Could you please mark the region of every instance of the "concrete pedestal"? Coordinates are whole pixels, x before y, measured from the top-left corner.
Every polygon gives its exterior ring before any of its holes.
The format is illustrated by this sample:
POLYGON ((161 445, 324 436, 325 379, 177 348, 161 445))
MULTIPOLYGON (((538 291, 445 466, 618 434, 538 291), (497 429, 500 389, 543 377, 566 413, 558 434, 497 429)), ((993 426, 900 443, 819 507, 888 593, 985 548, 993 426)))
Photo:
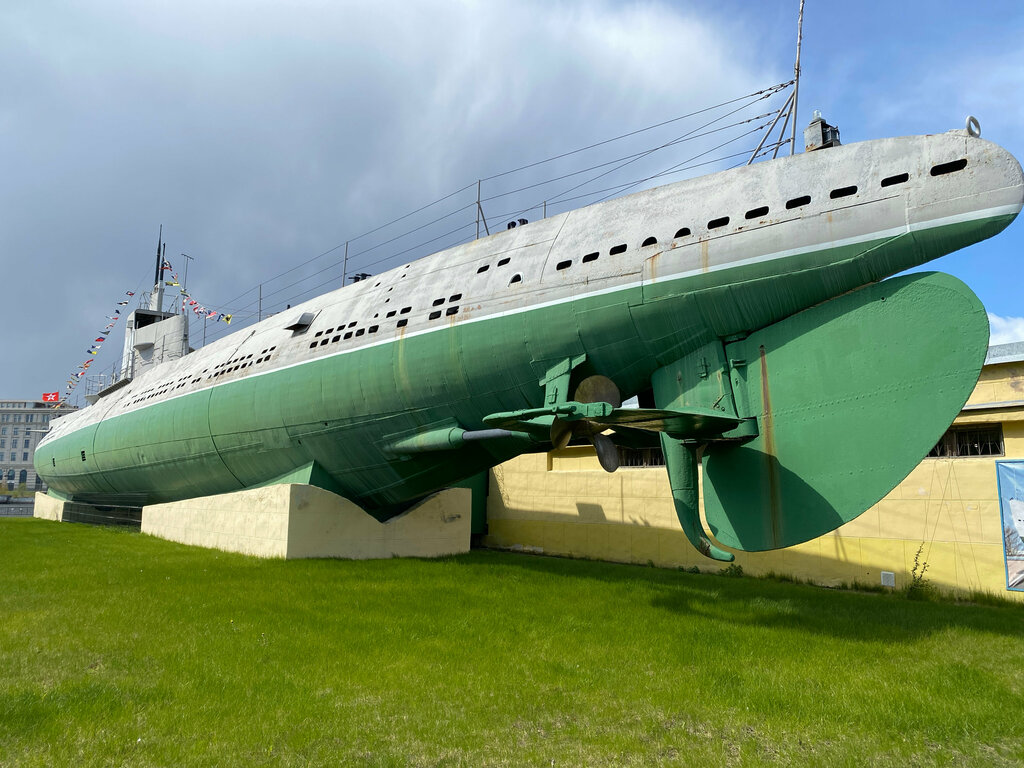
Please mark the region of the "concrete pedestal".
MULTIPOLYGON (((465 552, 470 548, 472 491, 455 487, 436 493, 401 515, 381 523, 347 499, 317 487, 303 484, 282 484, 261 488, 143 507, 141 532, 181 543, 264 557, 372 559, 398 557, 432 557, 465 552)), ((35 517, 63 522, 72 504, 40 493, 36 495, 35 517)))
POLYGON ((302 558, 329 557, 360 559, 400 557, 432 557, 468 551, 470 546, 471 492, 467 489, 448 489, 429 497, 405 513, 384 523, 379 522, 349 500, 314 486, 299 484, 282 484, 262 488, 143 507, 142 531, 172 541, 265 557, 302 558))

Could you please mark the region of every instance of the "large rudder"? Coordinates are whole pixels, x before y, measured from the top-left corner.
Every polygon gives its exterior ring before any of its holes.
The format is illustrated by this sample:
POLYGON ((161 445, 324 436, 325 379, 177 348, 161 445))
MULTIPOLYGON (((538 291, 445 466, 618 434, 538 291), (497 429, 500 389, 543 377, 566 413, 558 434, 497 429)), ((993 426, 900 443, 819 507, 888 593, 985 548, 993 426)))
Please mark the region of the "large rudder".
POLYGON ((757 551, 791 546, 830 532, 865 511, 904 479, 936 443, 967 400, 979 376, 987 349, 989 328, 985 308, 967 286, 954 277, 940 273, 918 273, 876 283, 799 313, 725 346, 738 416, 757 418, 757 437, 742 444, 712 441, 703 458, 705 517, 711 533, 719 543, 738 550, 757 551))

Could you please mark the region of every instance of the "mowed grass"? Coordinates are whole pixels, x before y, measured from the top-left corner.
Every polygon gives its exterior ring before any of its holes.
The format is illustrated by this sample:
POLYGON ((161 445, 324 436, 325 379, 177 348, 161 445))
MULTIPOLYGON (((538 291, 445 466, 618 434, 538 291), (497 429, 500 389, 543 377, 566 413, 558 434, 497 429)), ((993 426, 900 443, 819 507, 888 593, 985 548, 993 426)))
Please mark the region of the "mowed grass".
POLYGON ((484 551, 441 560, 341 561, 269 561, 186 547, 127 531, 18 519, 0 521, 0 761, 1 765, 452 765, 1017 765, 1024 762, 1024 609, 1018 606, 916 602, 894 595, 841 592, 785 583, 484 551))

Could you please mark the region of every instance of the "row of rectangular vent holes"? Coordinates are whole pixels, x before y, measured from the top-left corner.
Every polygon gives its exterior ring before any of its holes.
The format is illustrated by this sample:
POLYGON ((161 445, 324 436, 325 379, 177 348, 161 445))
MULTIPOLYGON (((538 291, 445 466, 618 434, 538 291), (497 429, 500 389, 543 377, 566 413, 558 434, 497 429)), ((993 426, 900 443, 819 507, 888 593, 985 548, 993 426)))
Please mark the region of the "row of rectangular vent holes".
MULTIPOLYGON (((155 390, 145 390, 127 404, 130 406, 163 394, 170 388, 179 389, 189 384, 198 384, 208 369, 204 369, 198 376, 189 374, 178 379, 173 386, 166 384, 155 390)), ((237 363, 241 363, 230 370, 236 370, 269 361, 273 353, 276 349, 276 345, 261 351, 260 356, 254 363, 242 363, 245 360, 252 357, 252 355, 222 363, 215 367, 215 372, 206 378, 214 378, 230 371, 217 369, 237 363)))
POLYGON ((372 325, 367 328, 360 328, 353 330, 348 330, 343 333, 340 332, 347 328, 353 328, 357 325, 357 321, 353 321, 346 326, 343 322, 336 328, 332 328, 317 332, 314 337, 314 341, 309 344, 310 349, 320 346, 324 346, 330 343, 335 343, 343 339, 349 339, 354 337, 359 337, 367 333, 373 334, 379 331, 379 325, 372 325), (339 333, 330 338, 336 329, 339 333))
MULTIPOLYGON (((444 311, 445 316, 452 316, 457 314, 459 310, 459 305, 448 306, 444 311)), ((428 320, 434 320, 440 318, 442 313, 441 310, 434 310, 428 315, 428 320)), ((461 292, 450 296, 447 300, 449 303, 459 301, 462 297, 461 292)), ((436 307, 444 304, 446 300, 443 296, 432 301, 432 306, 436 307)), ((506 264, 509 259, 504 259, 506 264)))
MULTIPOLYGON (((962 170, 967 166, 967 160, 963 158, 958 160, 933 166, 930 171, 930 175, 939 176, 962 170)), ((907 182, 910 178, 907 172, 883 178, 879 186, 883 188, 907 182)), ((833 189, 829 194, 830 199, 838 199, 856 194, 859 189, 856 185, 833 189)), ((785 205, 786 209, 790 210, 810 204, 811 198, 808 194, 788 200, 785 205)), ((749 220, 766 216, 770 210, 768 206, 760 206, 746 212, 744 218, 749 220)), ((707 230, 720 228, 729 224, 730 216, 724 216, 708 221, 707 230)), ((616 255, 627 251, 627 244, 619 244, 609 249, 609 255, 616 255)), ((592 262, 599 258, 600 252, 593 252, 583 256, 582 263, 592 262)), ((676 232, 675 239, 691 235, 691 228, 683 227, 676 232)), ((572 266, 572 259, 557 262, 556 270, 563 270, 572 266)), ((650 236, 642 242, 641 248, 657 244, 657 238, 650 236)), ((478 271, 484 271, 485 267, 478 271)))
MULTIPOLYGON (((273 352, 276 350, 276 345, 269 348, 262 350, 259 357, 254 362, 249 362, 253 356, 253 353, 221 364, 215 367, 214 372, 207 378, 215 378, 230 372, 261 364, 270 360, 273 352), (220 368, 225 368, 222 370, 216 370, 220 368)), ((197 377, 193 383, 197 383, 200 379, 197 377)), ((203 374, 207 371, 204 369, 203 374)))
MULTIPOLYGON (((358 337, 368 333, 372 334, 378 332, 380 325, 372 325, 365 329, 357 329, 336 335, 332 338, 327 338, 336 330, 341 330, 346 327, 344 323, 337 327, 317 332, 313 342, 308 345, 310 349, 337 342, 343 339, 347 340, 353 337, 358 337), (317 341, 320 336, 325 337, 317 341)), ((386 314, 386 318, 391 318, 398 314, 409 314, 412 309, 411 305, 398 310, 391 310, 386 314)), ((408 322, 408 318, 401 318, 396 323, 397 328, 405 327, 408 322)), ((457 306, 446 309, 446 315, 454 315, 459 311, 457 306)), ((455 301, 460 300, 463 294, 454 294, 448 301, 455 301)), ((437 306, 445 301, 443 297, 434 301, 432 305, 437 306)), ((440 316, 440 312, 435 312, 430 314, 430 320, 440 316)), ((354 321, 348 324, 347 328, 354 328, 358 323, 354 321)))
MULTIPOLYGON (((337 335, 330 339, 326 338, 336 329, 317 332, 316 337, 325 336, 323 340, 311 342, 310 349, 364 334, 363 328, 337 335)), ((964 169, 967 164, 966 158, 933 166, 929 174, 936 177, 964 169)), ((830 192, 829 199, 838 199, 856 194, 858 190, 857 185, 835 188, 830 192)), ((879 186, 883 188, 907 182, 910 178, 907 172, 883 178, 879 186)), ((808 194, 786 201, 785 208, 790 210, 810 204, 811 198, 808 194)), ((766 216, 770 210, 768 206, 761 206, 745 212, 745 219, 749 220, 766 216)), ((730 216, 724 216, 709 221, 707 225, 708 231, 729 225, 730 216)), ((627 244, 619 244, 609 249, 609 255, 617 255, 627 250, 627 244)), ((600 252, 593 252, 582 256, 582 263, 588 263, 599 259, 600 252)), ((386 318, 411 312, 412 306, 407 306, 397 312, 393 309, 387 313, 386 318)), ((556 266, 556 270, 564 270, 572 266, 572 259, 559 262, 556 266)), ((679 238, 690 235, 691 231, 687 226, 677 231, 674 237, 679 238)), ((445 316, 456 315, 459 310, 459 306, 451 306, 444 311, 445 316)), ((652 236, 643 241, 641 248, 657 244, 657 239, 652 236)), ((441 318, 442 311, 434 310, 428 316, 428 321, 441 318)), ((504 257, 497 262, 498 267, 510 264, 510 257, 504 257)), ((489 270, 490 263, 478 267, 477 275, 489 270)), ((461 299, 463 294, 455 294, 447 300, 453 302, 461 299)), ((396 327, 406 327, 407 319, 397 320, 396 327)), ((367 333, 376 333, 380 326, 374 325, 367 329, 367 333)), ((442 297, 433 301, 435 307, 444 303, 446 299, 442 297)), ((522 278, 517 273, 510 282, 519 282, 522 278)), ((348 324, 348 329, 356 326, 354 322, 348 324)))

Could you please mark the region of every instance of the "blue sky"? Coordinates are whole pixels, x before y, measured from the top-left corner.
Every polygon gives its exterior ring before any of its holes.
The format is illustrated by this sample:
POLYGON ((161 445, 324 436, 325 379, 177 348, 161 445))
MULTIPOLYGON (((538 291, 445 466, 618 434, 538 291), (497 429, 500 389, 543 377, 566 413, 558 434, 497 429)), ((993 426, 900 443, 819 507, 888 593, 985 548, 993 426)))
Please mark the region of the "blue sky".
MULTIPOLYGON (((291 3, 182 0, 172 4, 103 0, 77 7, 36 0, 7 0, 0 9, 0 68, 9 75, 0 107, 0 141, 4 172, 0 181, 0 318, 16 365, 6 366, 0 397, 29 399, 62 387, 124 290, 148 291, 158 225, 163 224, 171 261, 181 269, 181 251, 193 255, 189 290, 211 308, 252 315, 256 284, 265 283, 265 311, 280 309, 291 299, 291 277, 340 281, 339 250, 274 281, 274 277, 368 230, 488 175, 688 112, 790 78, 793 64, 797 2, 457 2, 291 3)), ((983 135, 1024 158, 1024 3, 881 2, 829 3, 807 0, 798 130, 816 108, 841 129, 844 142, 960 128, 969 112, 980 118, 983 135)), ((1019 289, 1024 223, 1018 222, 1000 236, 931 264, 968 282, 992 314, 998 341, 1024 337, 1024 308, 1019 289)), ((352 265, 378 272, 428 251, 403 253, 382 247, 352 265)), ((92 369, 113 367, 120 352, 120 340, 106 344, 92 369)), ((496 201, 488 205, 495 218, 505 212, 496 201)), ((645 147, 643 137, 622 152, 645 147)))

